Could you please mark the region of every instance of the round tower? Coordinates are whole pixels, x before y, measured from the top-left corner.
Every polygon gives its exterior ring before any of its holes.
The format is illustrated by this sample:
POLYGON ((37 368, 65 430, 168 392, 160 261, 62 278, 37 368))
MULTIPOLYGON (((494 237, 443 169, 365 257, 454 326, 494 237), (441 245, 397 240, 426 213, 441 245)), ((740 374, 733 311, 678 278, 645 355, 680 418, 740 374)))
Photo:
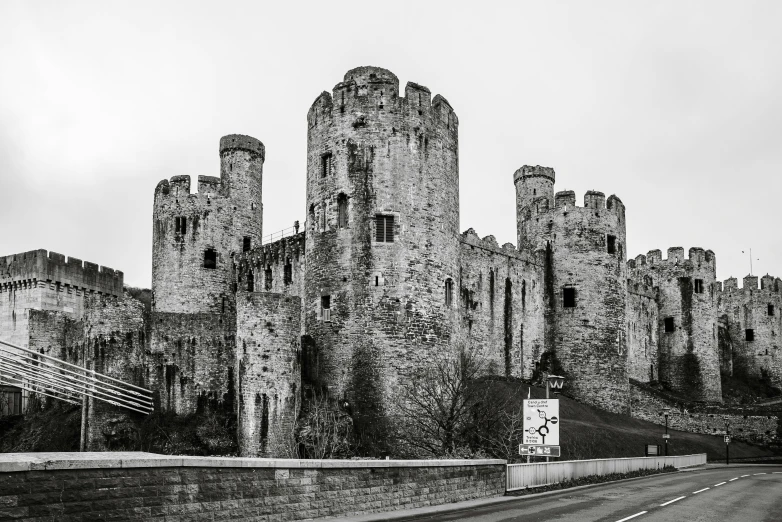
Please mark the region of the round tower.
POLYGON ((449 103, 439 94, 432 99, 428 88, 409 82, 400 97, 398 77, 383 68, 361 67, 348 71, 343 81, 317 98, 308 112, 307 212, 305 302, 306 333, 315 341, 304 349, 317 351, 320 378, 334 396, 344 397, 361 430, 363 418, 374 421, 385 416, 397 381, 404 379, 451 342, 451 325, 456 313, 458 290, 458 120, 449 103))
POLYGON ((551 175, 526 176, 527 168, 516 174, 517 200, 524 206, 520 209, 519 234, 521 244, 544 253, 545 352, 538 363, 539 373, 565 373, 568 394, 584 402, 618 413, 629 413, 629 385, 627 369, 626 330, 626 288, 627 282, 625 208, 617 196, 606 198, 602 192, 590 191, 585 194, 583 207, 575 206, 575 196, 571 191, 559 192, 552 198, 553 170, 535 166, 538 173, 551 172, 551 175), (537 195, 528 193, 530 185, 537 185, 537 195))
POLYGON ((262 232, 261 188, 264 147, 261 142, 248 136, 230 135, 220 140, 221 177, 198 176, 198 191, 191 194, 191 176, 175 176, 158 184, 155 190, 153 212, 152 312, 151 351, 156 356, 151 378, 158 388, 162 408, 186 413, 195 410, 202 398, 222 402, 228 392, 232 363, 234 326, 233 256, 261 242, 262 232))
POLYGON ((517 247, 521 249, 528 244, 527 238, 523 235, 525 218, 527 220, 531 210, 540 206, 541 209, 552 207, 554 202, 554 194, 555 172, 553 168, 525 165, 517 170, 514 174, 514 183, 516 190, 517 227, 517 247))

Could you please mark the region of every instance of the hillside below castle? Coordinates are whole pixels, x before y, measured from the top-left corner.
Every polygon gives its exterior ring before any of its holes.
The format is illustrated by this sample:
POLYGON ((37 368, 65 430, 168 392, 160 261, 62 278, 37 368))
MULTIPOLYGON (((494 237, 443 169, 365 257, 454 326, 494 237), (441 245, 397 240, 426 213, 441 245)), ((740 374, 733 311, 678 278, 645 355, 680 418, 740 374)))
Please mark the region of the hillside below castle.
MULTIPOLYGON (((493 236, 459 231, 459 119, 447 99, 409 81, 402 91, 396 75, 379 67, 358 67, 317 97, 307 113, 306 221, 288 236, 263 245, 262 181, 266 150, 260 140, 244 135, 226 135, 219 142, 220 177, 199 176, 193 194, 190 175, 163 180, 154 189, 151 305, 149 309, 123 289, 123 273, 43 250, 0 257, 0 339, 94 369, 153 390, 157 409, 184 415, 211 408, 236 414, 239 451, 243 456, 275 456, 286 442, 304 402, 314 389, 338 400, 360 433, 381 434, 396 414, 398 393, 432 361, 467 347, 485 360, 491 375, 534 381, 551 372, 566 376, 568 396, 611 412, 635 415, 634 402, 657 400, 630 384, 651 385, 715 406, 722 402, 722 375, 741 375, 782 388, 782 360, 776 336, 782 331, 780 279, 769 276, 716 281, 716 254, 702 248, 654 250, 628 261, 625 206, 617 196, 589 190, 579 204, 573 191, 556 191, 553 168, 525 165, 512 174, 516 195, 517 244, 499 245, 493 236)), ((90 446, 97 450, 125 414, 96 403, 90 422, 90 446)), ((762 440, 774 438, 776 420, 756 428, 762 440)))

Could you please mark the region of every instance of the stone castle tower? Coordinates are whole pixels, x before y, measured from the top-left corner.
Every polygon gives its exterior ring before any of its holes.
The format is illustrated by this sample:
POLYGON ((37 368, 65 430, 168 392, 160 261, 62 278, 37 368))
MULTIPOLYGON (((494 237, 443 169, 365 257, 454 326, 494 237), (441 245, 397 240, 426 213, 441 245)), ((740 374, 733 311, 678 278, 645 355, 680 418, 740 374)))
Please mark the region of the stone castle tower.
POLYGON ((458 119, 448 102, 439 94, 432 99, 428 88, 409 82, 402 97, 397 77, 388 70, 374 67, 360 67, 347 72, 343 81, 317 98, 308 113, 306 269, 304 303, 305 331, 314 341, 320 379, 334 395, 343 397, 357 418, 376 419, 384 416, 397 378, 408 375, 449 342, 456 299, 449 298, 457 292, 459 217, 458 194, 458 119))
POLYGON ((629 413, 628 393, 627 352, 625 335, 627 279, 625 207, 615 195, 606 201, 604 193, 592 191, 586 193, 583 207, 577 206, 573 191, 554 192, 555 173, 552 168, 524 166, 514 174, 517 198, 518 249, 544 250, 545 350, 550 358, 549 371, 555 372, 555 360, 569 377, 569 392, 580 400, 613 411, 629 413))
POLYGON ((229 135, 220 140, 221 177, 198 176, 198 193, 190 193, 190 176, 178 176, 160 182, 155 190, 153 213, 153 246, 151 352, 155 361, 151 368, 150 378, 160 392, 161 408, 181 413, 194 412, 203 400, 221 403, 231 398, 235 330, 234 256, 262 242, 262 174, 266 148, 261 142, 249 136, 229 135))

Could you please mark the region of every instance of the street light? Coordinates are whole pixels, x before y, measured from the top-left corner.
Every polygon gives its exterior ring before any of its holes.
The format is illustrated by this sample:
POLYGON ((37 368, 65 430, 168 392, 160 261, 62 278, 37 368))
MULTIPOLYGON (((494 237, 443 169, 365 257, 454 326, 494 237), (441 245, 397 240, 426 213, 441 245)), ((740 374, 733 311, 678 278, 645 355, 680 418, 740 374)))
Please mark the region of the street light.
POLYGON ((663 409, 663 413, 665 417, 665 434, 664 438, 665 444, 665 455, 667 458, 668 454, 668 417, 670 412, 670 408, 667 407, 663 409))
POLYGON ((562 390, 565 381, 565 377, 561 376, 553 375, 548 375, 546 383, 546 398, 549 398, 549 388, 558 389, 562 390))
MULTIPOLYGON (((548 375, 546 382, 546 399, 549 399, 549 392, 550 388, 557 389, 562 389, 565 381, 565 377, 561 376, 553 375, 548 375)), ((550 459, 547 455, 546 462, 550 462, 550 459)))

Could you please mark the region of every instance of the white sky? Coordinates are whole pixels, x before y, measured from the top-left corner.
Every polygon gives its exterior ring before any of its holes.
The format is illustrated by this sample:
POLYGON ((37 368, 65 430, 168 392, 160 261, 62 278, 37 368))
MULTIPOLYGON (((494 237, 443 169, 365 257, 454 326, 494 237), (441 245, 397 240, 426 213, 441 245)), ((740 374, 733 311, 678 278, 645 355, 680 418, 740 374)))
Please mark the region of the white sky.
POLYGON ((44 248, 125 271, 126 284, 150 287, 153 191, 158 181, 176 175, 219 175, 218 141, 226 133, 246 133, 263 141, 268 152, 264 170, 264 235, 305 219, 306 113, 318 94, 339 82, 348 69, 362 65, 385 66, 405 82, 415 81, 448 98, 460 120, 461 231, 473 226, 479 235, 515 243, 514 171, 523 164, 552 166, 557 172, 556 190, 575 189, 580 206, 586 189, 618 194, 627 207, 628 257, 673 246, 699 246, 716 251, 718 280, 749 273, 749 257, 740 251, 753 248, 755 273, 782 276, 782 239, 778 231, 782 152, 782 2, 651 1, 583 2, 312 2, 22 2, 0 1, 0 255, 44 248))

